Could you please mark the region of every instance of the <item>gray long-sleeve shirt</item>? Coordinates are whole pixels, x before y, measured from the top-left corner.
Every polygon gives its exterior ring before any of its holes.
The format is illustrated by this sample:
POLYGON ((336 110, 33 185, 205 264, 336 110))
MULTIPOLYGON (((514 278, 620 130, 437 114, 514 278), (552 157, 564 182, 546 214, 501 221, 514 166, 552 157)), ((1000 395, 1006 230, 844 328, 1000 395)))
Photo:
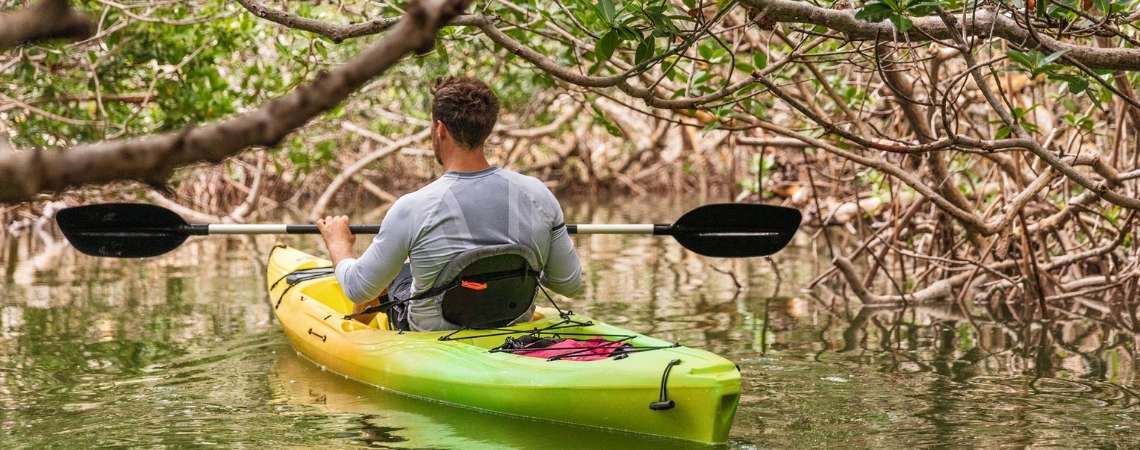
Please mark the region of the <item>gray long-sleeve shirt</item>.
POLYGON ((582 288, 580 263, 565 227, 558 227, 565 220, 557 198, 538 179, 496 167, 475 172, 448 172, 424 188, 400 197, 384 217, 380 231, 361 257, 342 260, 335 268, 335 274, 346 295, 356 303, 363 303, 378 296, 397 275, 405 260, 409 258, 413 280, 412 293, 417 294, 430 288, 441 270, 454 256, 468 249, 499 244, 520 244, 534 251, 542 265, 541 284, 555 292, 572 297, 580 294, 582 288))

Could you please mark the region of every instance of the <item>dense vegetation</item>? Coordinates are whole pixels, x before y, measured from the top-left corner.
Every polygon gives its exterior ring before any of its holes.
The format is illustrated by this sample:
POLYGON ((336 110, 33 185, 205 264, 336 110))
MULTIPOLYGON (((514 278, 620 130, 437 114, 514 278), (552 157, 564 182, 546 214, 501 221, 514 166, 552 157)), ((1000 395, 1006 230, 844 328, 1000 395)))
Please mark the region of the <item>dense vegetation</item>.
MULTIPOLYGON (((1140 61, 1140 14, 1135 0, 1046 0, 1042 1, 878 0, 827 4, 786 0, 478 1, 441 31, 431 50, 405 59, 275 146, 248 151, 214 166, 198 164, 133 183, 74 188, 61 194, 67 198, 142 197, 240 221, 281 206, 317 215, 331 204, 369 197, 387 201, 437 175, 423 133, 432 78, 463 73, 489 81, 503 99, 505 115, 491 151, 495 162, 546 179, 556 190, 668 191, 739 201, 781 202, 803 208, 822 257, 833 263, 813 285, 822 296, 850 294, 865 303, 1017 300, 1023 314, 1042 317, 1091 305, 1096 314, 1120 316, 1130 310, 1140 270, 1132 234, 1140 169, 1140 99, 1135 92, 1140 61)), ((87 151, 83 144, 182 130, 250 111, 315 79, 401 29, 391 28, 408 6, 389 2, 196 1, 74 2, 95 24, 94 36, 75 42, 42 42, 9 50, 0 57, 0 126, 15 150, 0 156, 0 168, 15 167, 16 154, 87 151)), ((43 198, 14 208, 38 212, 43 198)), ((20 8, 25 2, 2 1, 3 10, 20 8)))

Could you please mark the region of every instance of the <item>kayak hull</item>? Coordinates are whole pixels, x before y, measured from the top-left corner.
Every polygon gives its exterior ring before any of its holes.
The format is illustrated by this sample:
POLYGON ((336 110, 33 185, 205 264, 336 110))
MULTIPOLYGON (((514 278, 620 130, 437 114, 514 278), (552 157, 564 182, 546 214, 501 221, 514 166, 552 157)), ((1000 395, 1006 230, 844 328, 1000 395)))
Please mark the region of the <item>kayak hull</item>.
POLYGON ((464 330, 447 337, 451 332, 400 332, 383 329, 382 319, 367 325, 343 317, 352 307, 333 277, 323 277, 289 285, 282 277, 296 270, 328 266, 330 262, 295 249, 279 246, 271 254, 267 269, 270 296, 277 317, 294 349, 326 370, 391 391, 453 405, 511 415, 586 426, 607 428, 711 444, 726 442, 741 393, 739 372, 733 363, 710 352, 680 346, 573 315, 571 324, 556 315, 510 327, 508 332, 464 330), (575 336, 633 336, 626 341, 637 347, 655 349, 593 361, 556 361, 491 351, 510 335, 521 336, 534 329, 557 325, 557 332, 575 336), (676 404, 672 409, 654 410, 648 406, 659 400, 663 373, 672 360, 681 360, 671 369, 666 382, 667 397, 676 404))

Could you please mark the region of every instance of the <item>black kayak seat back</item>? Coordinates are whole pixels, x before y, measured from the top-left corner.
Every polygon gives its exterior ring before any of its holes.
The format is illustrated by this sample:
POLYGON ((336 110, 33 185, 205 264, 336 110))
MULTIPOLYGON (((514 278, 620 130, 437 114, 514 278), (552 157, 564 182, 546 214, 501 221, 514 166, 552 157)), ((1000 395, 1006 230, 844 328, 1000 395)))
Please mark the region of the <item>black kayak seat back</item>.
POLYGON ((531 310, 539 283, 538 257, 529 248, 515 244, 506 244, 472 249, 459 254, 446 265, 437 278, 437 282, 449 287, 440 299, 443 319, 462 328, 493 328, 507 326, 531 310))

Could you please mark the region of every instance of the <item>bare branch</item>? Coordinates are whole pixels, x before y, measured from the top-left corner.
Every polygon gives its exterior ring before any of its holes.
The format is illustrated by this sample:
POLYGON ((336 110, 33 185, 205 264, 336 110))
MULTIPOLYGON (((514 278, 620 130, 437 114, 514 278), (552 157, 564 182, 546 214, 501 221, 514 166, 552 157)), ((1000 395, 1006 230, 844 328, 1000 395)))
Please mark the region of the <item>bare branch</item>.
POLYGON ((347 181, 370 164, 387 156, 405 147, 429 137, 431 131, 430 127, 426 127, 420 131, 393 142, 367 155, 344 168, 330 184, 314 205, 310 214, 310 219, 315 220, 321 216, 333 197, 347 181))

